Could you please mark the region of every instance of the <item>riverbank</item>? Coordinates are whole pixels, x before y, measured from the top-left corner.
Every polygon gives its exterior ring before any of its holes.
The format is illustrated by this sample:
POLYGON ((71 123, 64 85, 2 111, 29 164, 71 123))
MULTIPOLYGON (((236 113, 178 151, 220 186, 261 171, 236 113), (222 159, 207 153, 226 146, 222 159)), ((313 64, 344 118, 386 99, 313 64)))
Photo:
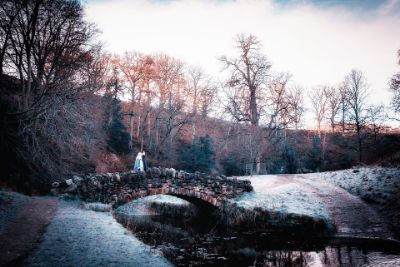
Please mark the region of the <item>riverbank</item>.
MULTIPOLYGON (((110 212, 97 212, 86 209, 82 203, 78 201, 60 199, 53 197, 29 197, 14 193, 1 192, 2 200, 2 208, 0 213, 10 219, 2 219, 0 229, 8 229, 1 234, 7 234, 10 238, 1 240, 3 248, 8 248, 7 258, 1 257, 0 266, 171 266, 170 262, 165 259, 159 252, 144 244, 115 220, 110 212), (38 208, 24 211, 24 218, 19 215, 28 204, 37 206, 38 208), (49 202, 54 203, 53 217, 49 216, 49 202), (48 218, 47 222, 42 218, 48 218)), ((2 254, 7 253, 2 248, 2 254)))

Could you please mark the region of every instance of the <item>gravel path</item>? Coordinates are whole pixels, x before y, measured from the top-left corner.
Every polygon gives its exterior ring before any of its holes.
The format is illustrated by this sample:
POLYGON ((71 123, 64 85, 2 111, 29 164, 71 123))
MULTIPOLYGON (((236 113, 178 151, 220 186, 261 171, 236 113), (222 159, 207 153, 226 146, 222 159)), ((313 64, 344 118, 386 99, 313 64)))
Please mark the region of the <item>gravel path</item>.
POLYGON ((82 209, 77 202, 71 201, 60 201, 59 208, 52 222, 48 227, 44 237, 44 241, 40 246, 26 261, 24 265, 31 266, 170 266, 171 264, 163 257, 159 255, 141 242, 136 238, 115 220, 110 213, 98 212, 82 209))

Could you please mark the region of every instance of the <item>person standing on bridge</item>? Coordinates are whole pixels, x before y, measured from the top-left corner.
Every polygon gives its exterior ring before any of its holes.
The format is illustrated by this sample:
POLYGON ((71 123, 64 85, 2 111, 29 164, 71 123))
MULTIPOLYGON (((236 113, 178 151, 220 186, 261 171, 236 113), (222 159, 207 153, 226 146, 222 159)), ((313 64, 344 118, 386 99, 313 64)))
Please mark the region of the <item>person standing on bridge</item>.
POLYGON ((145 151, 142 151, 142 157, 143 169, 146 173, 148 167, 148 163, 147 163, 145 151))
POLYGON ((141 152, 140 151, 137 155, 134 166, 134 171, 139 171, 143 172, 144 171, 143 156, 141 152))

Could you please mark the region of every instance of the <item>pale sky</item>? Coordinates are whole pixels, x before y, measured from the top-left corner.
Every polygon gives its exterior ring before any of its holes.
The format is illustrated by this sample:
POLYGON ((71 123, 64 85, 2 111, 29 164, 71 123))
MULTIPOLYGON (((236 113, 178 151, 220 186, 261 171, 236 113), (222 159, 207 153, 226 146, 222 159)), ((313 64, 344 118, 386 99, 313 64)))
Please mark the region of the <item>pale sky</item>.
POLYGON ((328 0, 306 0, 302 1, 286 0, 267 0, 263 1, 249 0, 163 0, 108 0, 85 0, 85 6, 89 21, 96 23, 101 32, 100 39, 105 42, 107 50, 114 53, 122 53, 127 50, 134 50, 144 53, 163 52, 180 59, 189 64, 200 66, 216 79, 220 76, 221 66, 217 58, 222 55, 233 55, 234 49, 233 37, 239 33, 250 33, 256 35, 263 45, 263 51, 272 64, 273 73, 288 72, 292 74, 293 82, 308 89, 323 84, 335 85, 342 81, 345 75, 353 68, 363 71, 370 86, 370 103, 388 105, 391 97, 388 87, 388 81, 392 75, 400 70, 397 64, 397 51, 400 47, 400 0, 350 0, 346 1, 328 0))

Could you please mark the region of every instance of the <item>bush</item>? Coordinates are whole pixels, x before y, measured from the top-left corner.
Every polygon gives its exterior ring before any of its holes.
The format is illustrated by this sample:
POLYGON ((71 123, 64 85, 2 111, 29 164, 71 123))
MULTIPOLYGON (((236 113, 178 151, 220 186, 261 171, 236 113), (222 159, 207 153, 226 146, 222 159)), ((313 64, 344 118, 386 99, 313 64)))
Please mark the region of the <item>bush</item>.
POLYGON ((313 171, 319 171, 322 164, 322 157, 321 144, 320 137, 316 136, 312 138, 312 146, 311 150, 308 155, 308 159, 306 163, 306 168, 307 168, 313 171))
POLYGON ((201 172, 209 172, 215 166, 213 146, 212 139, 208 136, 204 137, 196 137, 192 144, 188 145, 182 151, 179 158, 183 169, 190 172, 200 171, 201 172))
POLYGON ((291 145, 286 142, 283 145, 282 158, 284 165, 284 173, 292 174, 296 173, 298 166, 296 158, 296 154, 295 151, 291 145))

